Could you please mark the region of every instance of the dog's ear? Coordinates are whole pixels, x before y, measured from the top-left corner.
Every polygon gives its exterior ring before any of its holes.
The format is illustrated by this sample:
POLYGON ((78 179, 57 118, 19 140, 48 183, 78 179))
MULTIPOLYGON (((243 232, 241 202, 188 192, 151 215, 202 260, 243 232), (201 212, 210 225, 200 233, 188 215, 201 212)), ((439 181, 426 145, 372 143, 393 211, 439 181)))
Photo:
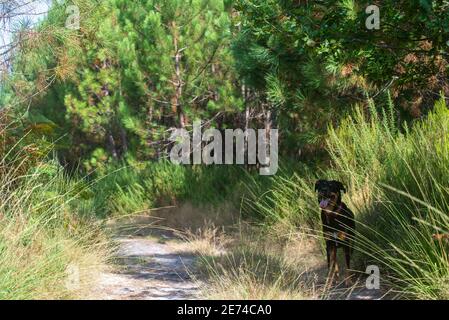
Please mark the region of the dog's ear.
POLYGON ((344 185, 339 181, 333 180, 332 182, 334 183, 338 190, 343 191, 343 193, 347 193, 345 192, 347 191, 344 185))
POLYGON ((326 180, 325 180, 319 179, 321 180, 316 181, 314 190, 316 191, 314 192, 318 191, 318 190, 320 187, 326 180))

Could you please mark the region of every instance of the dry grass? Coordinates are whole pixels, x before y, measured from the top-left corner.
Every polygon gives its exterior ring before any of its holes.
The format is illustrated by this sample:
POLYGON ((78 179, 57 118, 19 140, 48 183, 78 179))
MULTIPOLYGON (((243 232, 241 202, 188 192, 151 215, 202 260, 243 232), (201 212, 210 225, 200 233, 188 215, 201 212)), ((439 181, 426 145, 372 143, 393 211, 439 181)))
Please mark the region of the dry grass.
POLYGON ((239 219, 239 215, 232 204, 225 203, 218 207, 214 206, 205 206, 199 207, 187 202, 188 203, 183 203, 178 206, 175 206, 151 210, 151 216, 159 221, 155 224, 175 229, 185 231, 189 230, 194 232, 201 229, 203 230, 208 229, 211 225, 224 227, 224 228, 235 225, 239 219))
POLYGON ((112 255, 113 248, 109 240, 105 238, 106 239, 84 246, 75 244, 69 252, 69 261, 71 261, 65 271, 67 276, 65 280, 65 287, 68 297, 72 299, 89 299, 91 291, 96 285, 98 280, 98 275, 112 269, 109 260, 112 255), (76 280, 75 286, 72 280, 76 280))
POLYGON ((195 235, 185 247, 200 253, 199 265, 203 296, 207 299, 232 300, 293 300, 324 299, 338 300, 343 299, 383 299, 388 292, 382 291, 370 291, 365 288, 365 275, 352 272, 351 285, 345 285, 344 266, 341 251, 339 255, 339 264, 342 268, 340 277, 332 282, 327 276, 326 258, 322 251, 318 240, 300 232, 293 233, 282 240, 256 227, 240 224, 235 232, 230 235, 209 236, 216 233, 215 229, 203 231, 201 235, 208 235, 199 240, 199 234, 195 235), (217 245, 217 239, 227 239, 224 243, 217 245), (217 250, 217 246, 225 250, 217 250))
POLYGON ((67 234, 64 229, 54 229, 50 231, 43 226, 43 222, 15 219, 2 221, 0 235, 2 239, 0 261, 1 265, 0 292, 1 299, 69 299, 83 297, 91 285, 94 273, 98 270, 105 267, 109 251, 107 242, 103 241, 88 227, 83 227, 85 234, 81 237, 73 237, 67 234), (95 236, 96 242, 91 241, 95 236))
POLYGON ((199 275, 193 274, 202 285, 203 298, 211 299, 316 299, 321 296, 325 280, 324 259, 318 242, 307 236, 294 231, 287 225, 280 224, 269 234, 258 227, 241 221, 228 205, 220 208, 197 208, 189 203, 175 207, 156 210, 149 216, 134 217, 126 219, 126 223, 114 221, 113 225, 121 225, 121 235, 134 235, 161 238, 166 231, 176 235, 178 240, 168 237, 165 243, 173 248, 175 252, 198 255, 198 265, 199 275), (285 235, 279 237, 279 231, 285 235))
POLYGON ((182 246, 191 252, 193 250, 200 255, 199 263, 200 275, 203 285, 202 291, 204 298, 225 300, 244 299, 260 299, 264 300, 289 299, 315 299, 320 296, 322 288, 323 271, 322 258, 318 244, 309 238, 299 235, 292 236, 289 240, 280 241, 262 232, 257 228, 243 223, 234 226, 234 230, 228 229, 227 233, 213 226, 194 233, 186 233, 185 237, 189 243, 182 246))
MULTIPOLYGON (((341 278, 339 286, 330 285, 327 279, 326 259, 322 249, 320 239, 299 231, 288 224, 280 222, 268 229, 241 221, 232 225, 231 221, 235 221, 234 215, 228 214, 234 218, 221 223, 226 225, 217 227, 209 218, 216 216, 212 212, 189 205, 170 210, 170 219, 148 216, 133 217, 124 221, 116 221, 112 224, 120 227, 119 233, 123 236, 131 236, 149 237, 170 246, 173 252, 199 257, 196 270, 190 270, 192 277, 198 281, 202 289, 203 298, 228 300, 239 299, 347 299, 364 289, 364 278, 357 279, 352 287, 341 286, 345 279, 341 278), (186 212, 192 216, 187 217, 183 216, 186 212), (178 229, 173 228, 174 221, 178 229), (167 220, 172 224, 167 226, 167 220)), ((339 256, 342 269, 344 265, 341 252, 339 256)))
POLYGON ((182 232, 175 232, 183 241, 172 243, 171 246, 178 252, 188 252, 196 255, 205 256, 218 256, 226 253, 226 249, 232 244, 233 239, 225 234, 223 227, 216 227, 212 224, 203 228, 199 228, 195 231, 189 230, 182 232))

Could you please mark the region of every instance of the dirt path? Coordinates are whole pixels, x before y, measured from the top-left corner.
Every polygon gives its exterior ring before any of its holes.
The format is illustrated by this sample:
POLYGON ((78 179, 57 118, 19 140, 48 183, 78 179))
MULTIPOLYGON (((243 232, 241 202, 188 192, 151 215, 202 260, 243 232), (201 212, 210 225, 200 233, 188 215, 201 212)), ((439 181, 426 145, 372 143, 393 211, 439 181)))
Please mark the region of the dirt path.
POLYGON ((116 239, 119 246, 116 257, 118 267, 115 271, 99 273, 98 282, 93 294, 96 299, 119 300, 135 299, 142 300, 165 299, 169 300, 182 299, 194 299, 199 298, 199 282, 192 279, 195 270, 194 263, 196 258, 193 254, 178 252, 170 245, 171 237, 163 234, 158 237, 120 237, 116 239))
MULTIPOLYGON (((202 299, 200 288, 204 286, 205 278, 202 282, 197 279, 196 262, 197 256, 193 251, 191 243, 181 239, 173 232, 153 227, 151 221, 149 223, 144 220, 139 223, 119 224, 113 227, 113 233, 117 248, 113 265, 111 271, 103 271, 96 275, 96 284, 89 295, 90 299, 115 300, 151 300, 202 299)), ((318 299, 327 299, 370 300, 383 299, 384 295, 379 291, 367 290, 364 285, 364 277, 350 288, 343 285, 337 285, 322 296, 317 296, 318 299)), ((318 286, 325 285, 326 269, 322 256, 318 251, 309 253, 306 250, 307 262, 318 264, 311 269, 314 277, 319 278, 318 286)))

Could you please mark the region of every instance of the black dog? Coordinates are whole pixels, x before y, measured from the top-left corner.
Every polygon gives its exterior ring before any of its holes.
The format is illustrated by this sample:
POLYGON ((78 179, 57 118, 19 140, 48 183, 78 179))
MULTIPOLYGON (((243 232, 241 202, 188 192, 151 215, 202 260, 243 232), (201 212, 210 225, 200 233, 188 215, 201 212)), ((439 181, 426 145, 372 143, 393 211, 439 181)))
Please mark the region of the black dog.
POLYGON ((318 193, 318 200, 321 211, 321 218, 323 226, 323 232, 326 242, 327 261, 329 270, 329 274, 333 279, 334 273, 338 276, 337 253, 337 248, 343 248, 345 255, 346 267, 347 273, 350 268, 350 262, 352 250, 352 243, 354 238, 355 226, 354 215, 351 211, 341 200, 341 191, 346 192, 346 190, 341 182, 337 181, 318 180, 315 185, 315 189, 318 193))

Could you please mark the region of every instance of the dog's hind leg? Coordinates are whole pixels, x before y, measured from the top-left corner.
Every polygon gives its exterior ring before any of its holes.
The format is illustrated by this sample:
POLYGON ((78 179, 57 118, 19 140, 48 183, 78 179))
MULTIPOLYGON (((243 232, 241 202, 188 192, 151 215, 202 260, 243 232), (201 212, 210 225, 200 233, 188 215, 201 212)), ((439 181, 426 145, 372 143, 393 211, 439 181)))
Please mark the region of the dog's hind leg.
POLYGON ((349 270, 350 268, 350 248, 349 246, 345 246, 344 249, 345 259, 346 265, 346 269, 349 270))
POLYGON ((351 249, 349 246, 345 246, 344 248, 345 260, 346 264, 345 277, 346 277, 345 281, 347 285, 350 285, 351 283, 350 261, 351 257, 351 249))

